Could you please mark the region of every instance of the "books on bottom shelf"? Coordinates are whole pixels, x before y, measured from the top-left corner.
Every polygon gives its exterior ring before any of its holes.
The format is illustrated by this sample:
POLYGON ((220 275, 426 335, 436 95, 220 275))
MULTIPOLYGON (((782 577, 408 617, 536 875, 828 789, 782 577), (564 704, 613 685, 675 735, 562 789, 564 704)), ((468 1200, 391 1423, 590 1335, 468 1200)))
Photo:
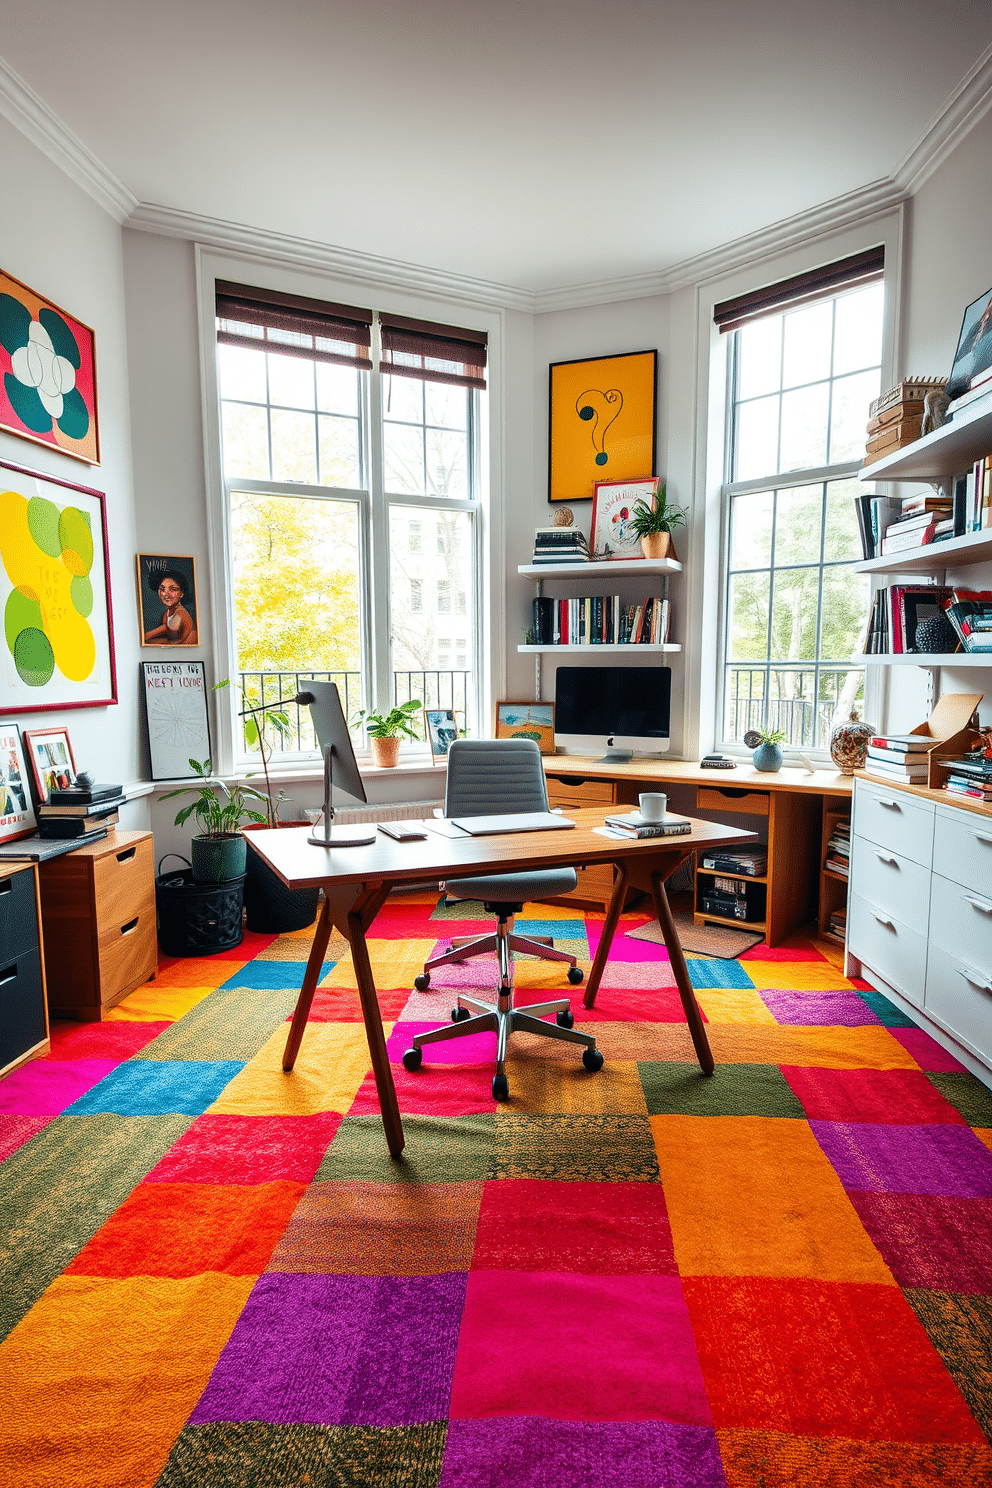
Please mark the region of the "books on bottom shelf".
POLYGON ((842 942, 846 940, 846 926, 847 914, 845 906, 832 911, 829 916, 826 928, 827 933, 842 942))
POLYGON ((670 622, 670 607, 668 599, 661 596, 652 596, 637 604, 622 604, 618 594, 594 596, 583 596, 571 599, 539 596, 533 600, 532 634, 536 645, 641 644, 659 644, 668 641, 670 622))
POLYGON ((637 811, 632 811, 626 814, 606 816, 604 824, 613 831, 635 838, 647 838, 680 835, 690 832, 692 828, 692 822, 688 819, 669 814, 661 821, 648 821, 637 811))
POLYGON ((90 817, 65 815, 38 816, 38 835, 44 839, 87 839, 105 835, 107 830, 115 827, 119 820, 119 812, 116 809, 90 817))
POLYGON ((992 802, 992 776, 985 784, 978 778, 952 774, 943 782, 943 789, 950 794, 983 802, 992 802))
POLYGON ((733 874, 743 874, 753 877, 761 877, 767 873, 767 847, 729 851, 715 850, 711 852, 703 852, 700 856, 700 865, 704 870, 733 874))

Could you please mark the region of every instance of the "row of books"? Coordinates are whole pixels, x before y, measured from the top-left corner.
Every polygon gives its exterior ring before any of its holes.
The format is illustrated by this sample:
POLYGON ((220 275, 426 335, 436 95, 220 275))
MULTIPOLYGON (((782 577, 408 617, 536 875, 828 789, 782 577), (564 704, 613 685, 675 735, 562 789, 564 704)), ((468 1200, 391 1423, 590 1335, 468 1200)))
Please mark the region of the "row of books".
POLYGON ((836 822, 831 836, 828 841, 824 867, 844 877, 849 877, 850 841, 850 818, 840 818, 836 822))
POLYGON ((827 924, 826 933, 831 937, 843 943, 846 939, 846 926, 847 914, 846 907, 839 907, 830 913, 827 924))
POLYGON ((918 652, 917 629, 922 622, 940 619, 944 614, 943 601, 955 592, 932 584, 903 585, 894 584, 878 588, 874 595, 863 649, 866 654, 901 654, 918 652))
POLYGON ((992 454, 977 461, 971 470, 954 476, 950 486, 951 495, 918 492, 903 499, 860 494, 855 500, 863 557, 869 559, 909 550, 992 527, 992 454))
POLYGON ((954 629, 965 651, 971 653, 992 652, 992 590, 969 590, 954 588, 941 603, 942 610, 954 629))
POLYGON ((532 634, 536 645, 635 644, 660 644, 667 641, 670 621, 669 600, 656 595, 636 604, 621 603, 619 594, 563 599, 541 596, 534 598, 532 634))
POLYGON ((978 754, 964 756, 952 762, 942 761, 949 773, 943 782, 943 789, 951 795, 984 802, 992 802, 992 760, 978 754))
POLYGON ((577 527, 557 527, 536 528, 532 563, 536 565, 559 566, 585 563, 591 560, 585 533, 577 527))
POLYGON ((688 834, 692 828, 692 823, 689 819, 668 814, 662 821, 646 821, 637 810, 628 813, 606 816, 605 823, 613 832, 636 839, 688 834))
POLYGON ((119 808, 125 801, 122 786, 94 784, 89 786, 76 786, 52 790, 48 802, 37 807, 38 835, 44 839, 76 839, 79 844, 105 836, 107 831, 117 825, 119 808))

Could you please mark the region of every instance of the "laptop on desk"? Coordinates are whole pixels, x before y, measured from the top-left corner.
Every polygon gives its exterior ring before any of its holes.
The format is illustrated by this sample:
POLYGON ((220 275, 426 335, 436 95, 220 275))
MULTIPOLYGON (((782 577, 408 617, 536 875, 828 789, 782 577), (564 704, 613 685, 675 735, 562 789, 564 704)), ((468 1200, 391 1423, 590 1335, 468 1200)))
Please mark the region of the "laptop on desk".
POLYGON ((471 836, 477 836, 574 828, 575 822, 552 812, 526 812, 470 817, 452 818, 453 824, 471 836))

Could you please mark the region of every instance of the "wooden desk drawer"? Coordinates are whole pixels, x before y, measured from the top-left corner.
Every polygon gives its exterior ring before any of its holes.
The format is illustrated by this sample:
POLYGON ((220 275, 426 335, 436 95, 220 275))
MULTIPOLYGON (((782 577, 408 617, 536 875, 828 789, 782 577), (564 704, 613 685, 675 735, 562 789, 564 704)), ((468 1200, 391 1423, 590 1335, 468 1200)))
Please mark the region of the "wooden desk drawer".
POLYGON ((930 918, 932 940, 971 966, 992 969, 992 881, 986 880, 985 892, 976 891, 934 873, 932 880, 930 918))
POLYGON ((974 812, 938 807, 935 814, 933 856, 933 872, 984 894, 992 887, 992 819, 986 819, 974 812))
POLYGON ((853 825, 854 833, 884 848, 888 848, 927 867, 931 865, 934 831, 934 807, 930 803, 918 800, 895 787, 891 789, 857 780, 856 785, 853 825))
POLYGON ((983 968, 953 955, 942 947, 932 943, 927 968, 925 1010, 943 1027, 956 1036, 974 1053, 986 1063, 992 1061, 992 980, 987 965, 983 968))
POLYGON ((718 811, 733 812, 765 816, 769 816, 769 794, 731 787, 723 788, 698 786, 696 793, 696 808, 718 811))
POLYGON ((904 924, 894 916, 888 915, 852 891, 849 902, 848 925, 848 947, 852 955, 878 974, 915 1006, 922 1007, 923 1003, 927 960, 927 937, 904 924))
POLYGON ((878 846, 856 835, 851 840, 851 861, 850 866, 852 890, 877 908, 926 934, 930 910, 930 873, 926 868, 906 856, 878 846))
POLYGON ((154 900, 120 924, 101 931, 98 948, 100 1002, 105 1007, 112 1005, 134 987, 149 979, 157 969, 156 919, 154 900))
POLYGON ((123 844, 117 850, 108 852, 93 862, 93 879, 96 926, 98 937, 106 930, 112 931, 154 902, 153 840, 149 834, 144 840, 123 844))
POLYGON ((599 804, 612 805, 614 801, 614 782, 589 779, 577 783, 548 778, 547 785, 550 804, 554 806, 585 806, 599 804))

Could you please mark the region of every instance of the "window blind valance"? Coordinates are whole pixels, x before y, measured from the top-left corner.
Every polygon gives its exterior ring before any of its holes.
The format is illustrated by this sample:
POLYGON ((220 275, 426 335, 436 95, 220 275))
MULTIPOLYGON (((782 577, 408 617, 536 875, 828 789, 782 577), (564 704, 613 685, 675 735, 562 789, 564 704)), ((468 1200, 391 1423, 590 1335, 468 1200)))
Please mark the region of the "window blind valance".
POLYGON ((721 333, 734 330, 756 319, 799 306, 878 279, 882 276, 884 268, 884 247, 878 246, 807 272, 720 303, 714 306, 714 321, 721 333))
POLYGON ((487 333, 380 314, 381 340, 381 370, 385 373, 459 386, 486 389, 487 333))
POLYGON ((326 303, 299 296, 221 281, 216 282, 217 339, 219 343, 256 350, 262 350, 358 368, 371 369, 371 310, 326 303))

